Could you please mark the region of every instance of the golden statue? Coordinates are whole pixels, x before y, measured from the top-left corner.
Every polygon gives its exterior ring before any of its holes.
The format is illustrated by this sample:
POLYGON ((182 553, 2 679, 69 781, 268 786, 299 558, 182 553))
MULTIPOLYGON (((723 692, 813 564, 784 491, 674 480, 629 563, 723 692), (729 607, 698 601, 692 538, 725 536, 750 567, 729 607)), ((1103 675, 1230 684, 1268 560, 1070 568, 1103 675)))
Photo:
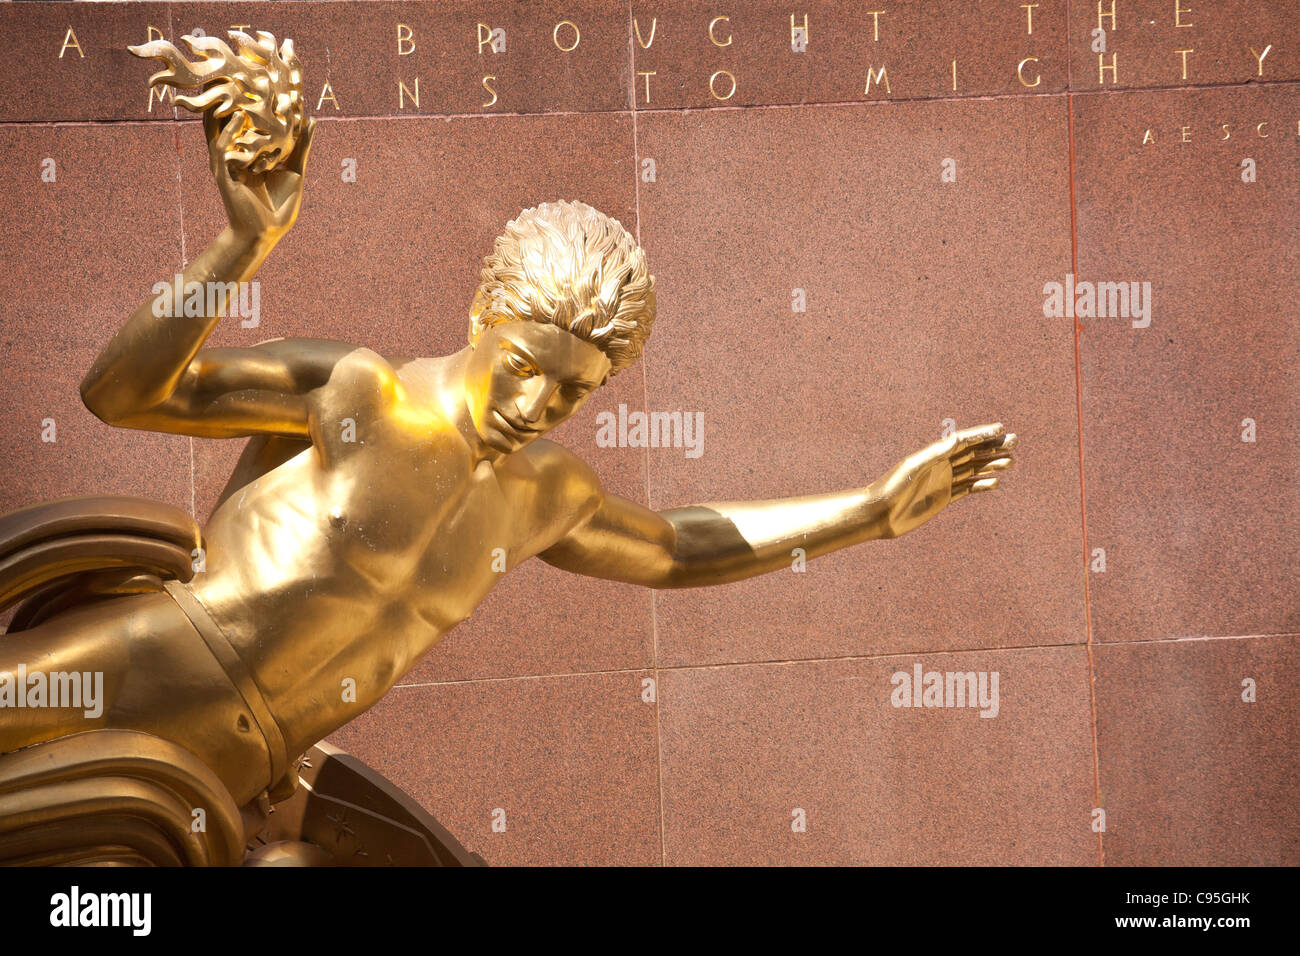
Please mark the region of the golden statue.
MULTIPOLYGON (((599 386, 638 360, 655 319, 655 293, 645 254, 621 224, 581 202, 541 203, 508 224, 486 260, 468 318, 468 345, 451 356, 409 358, 335 341, 284 338, 247 348, 204 348, 238 284, 249 282, 298 214, 315 121, 303 117, 301 70, 290 41, 231 32, 237 52, 214 37, 186 37, 194 63, 164 40, 131 49, 168 64, 151 82, 199 90, 175 101, 203 114, 211 166, 230 224, 183 272, 183 289, 199 284, 201 309, 147 300, 106 345, 81 383, 86 408, 110 425, 201 437, 251 439, 205 528, 169 506, 132 499, 67 499, 0 516, 0 607, 23 602, 0 647, 0 674, 102 674, 102 697, 91 710, 56 701, 51 676, 46 704, 0 709, 0 861, 239 863, 254 834, 279 833, 253 862, 318 862, 340 859, 338 846, 322 849, 300 824, 319 809, 297 807, 294 827, 268 823, 272 804, 303 798, 306 766, 343 757, 318 741, 371 706, 480 603, 507 570, 533 557, 576 573, 663 589, 723 584, 790 567, 795 548, 812 558, 856 543, 908 533, 966 494, 994 488, 1017 440, 998 424, 959 431, 914 453, 864 488, 774 501, 704 503, 658 512, 607 492, 583 460, 542 436, 575 413, 599 386)), ((399 793, 387 795, 402 833, 437 827, 399 793)))

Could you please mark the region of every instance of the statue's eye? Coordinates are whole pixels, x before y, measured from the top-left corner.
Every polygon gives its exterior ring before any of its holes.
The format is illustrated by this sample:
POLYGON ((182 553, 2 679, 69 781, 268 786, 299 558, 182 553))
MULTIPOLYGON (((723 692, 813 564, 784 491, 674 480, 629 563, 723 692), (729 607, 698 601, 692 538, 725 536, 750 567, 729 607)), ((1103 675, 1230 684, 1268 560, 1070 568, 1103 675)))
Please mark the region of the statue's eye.
POLYGON ((507 367, 516 374, 526 377, 530 377, 536 373, 531 364, 515 353, 506 350, 504 360, 507 367))

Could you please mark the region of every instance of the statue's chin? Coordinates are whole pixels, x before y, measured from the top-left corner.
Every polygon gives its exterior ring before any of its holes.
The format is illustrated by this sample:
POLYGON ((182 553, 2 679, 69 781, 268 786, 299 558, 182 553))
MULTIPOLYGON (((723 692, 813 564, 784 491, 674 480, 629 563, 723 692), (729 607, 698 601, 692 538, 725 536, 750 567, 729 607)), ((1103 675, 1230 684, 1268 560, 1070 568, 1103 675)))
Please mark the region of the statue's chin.
POLYGON ((516 451, 524 445, 493 429, 489 428, 478 433, 487 446, 498 452, 509 453, 516 451))

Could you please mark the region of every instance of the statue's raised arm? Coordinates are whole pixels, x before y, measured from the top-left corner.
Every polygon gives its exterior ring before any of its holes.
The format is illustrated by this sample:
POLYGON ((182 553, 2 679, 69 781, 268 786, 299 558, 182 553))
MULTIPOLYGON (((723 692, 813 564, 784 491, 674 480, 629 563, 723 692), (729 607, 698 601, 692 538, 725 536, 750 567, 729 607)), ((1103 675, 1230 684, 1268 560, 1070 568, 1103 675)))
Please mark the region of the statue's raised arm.
POLYGON ((164 279, 105 347, 82 382, 81 393, 87 408, 109 424, 214 437, 263 433, 305 435, 306 426, 302 394, 328 374, 328 364, 310 350, 201 349, 243 283, 250 281, 270 252, 294 224, 301 204, 304 172, 315 124, 303 114, 301 67, 287 38, 278 49, 271 34, 259 31, 256 38, 234 30, 230 33, 238 52, 216 37, 182 37, 198 59, 190 62, 172 43, 160 40, 129 48, 138 56, 161 60, 169 67, 151 77, 151 85, 195 90, 193 94, 175 96, 178 105, 202 113, 211 169, 228 216, 228 226, 179 276, 164 279), (237 404, 225 398, 238 390, 242 394, 237 404))

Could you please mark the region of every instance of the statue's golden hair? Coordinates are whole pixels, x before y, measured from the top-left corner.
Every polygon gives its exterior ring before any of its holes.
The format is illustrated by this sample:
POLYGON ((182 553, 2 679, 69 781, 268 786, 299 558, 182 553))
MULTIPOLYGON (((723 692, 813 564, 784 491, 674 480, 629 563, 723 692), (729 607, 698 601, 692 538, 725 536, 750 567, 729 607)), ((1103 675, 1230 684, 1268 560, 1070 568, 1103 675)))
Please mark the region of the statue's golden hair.
POLYGON ((484 259, 481 281, 471 311, 471 339, 483 328, 503 321, 526 320, 550 323, 595 345, 609 357, 612 375, 636 362, 651 331, 656 308, 653 276, 648 273, 645 253, 620 223, 581 201, 547 202, 523 211, 495 241, 492 253, 484 259))

